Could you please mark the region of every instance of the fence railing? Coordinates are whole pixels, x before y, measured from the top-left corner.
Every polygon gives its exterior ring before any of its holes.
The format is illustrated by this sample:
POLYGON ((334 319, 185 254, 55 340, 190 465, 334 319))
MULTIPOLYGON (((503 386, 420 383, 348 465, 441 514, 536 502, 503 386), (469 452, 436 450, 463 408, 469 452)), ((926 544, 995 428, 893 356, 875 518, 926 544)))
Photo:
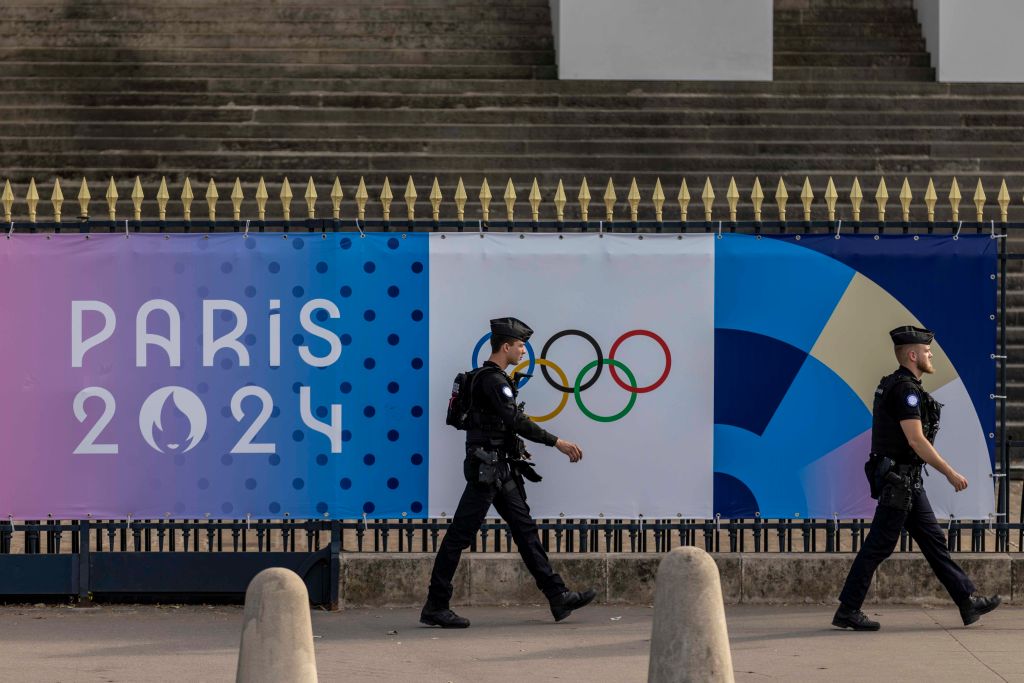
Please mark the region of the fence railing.
MULTIPOLYGON (((895 197, 899 207, 889 212, 890 193, 884 177, 880 178, 873 196, 875 211, 864 206, 865 195, 858 177, 841 196, 831 176, 821 197, 815 195, 808 176, 799 187, 790 185, 800 208, 790 209, 790 191, 784 178, 779 178, 772 199, 774 209, 765 206, 766 195, 758 178, 744 195, 731 177, 722 202, 709 176, 693 195, 684 178, 670 204, 660 179, 643 194, 634 176, 622 203, 611 178, 599 199, 593 195, 584 176, 574 197, 579 217, 566 218, 569 196, 561 179, 552 195, 545 198, 535 177, 527 194, 528 214, 518 213, 516 184, 509 178, 499 199, 504 211, 491 207, 496 198, 486 177, 475 197, 480 209, 467 211, 470 196, 460 176, 453 196, 445 198, 436 176, 427 195, 430 216, 416 214, 420 196, 411 175, 404 188, 404 215, 393 215, 394 192, 387 176, 372 196, 362 176, 353 192, 354 208, 350 216, 343 206, 346 195, 339 177, 335 178, 326 196, 330 203, 329 216, 318 212, 327 205, 310 176, 301 197, 305 204, 305 215, 293 214, 294 189, 286 176, 275 187, 280 212, 268 217, 271 195, 262 176, 251 198, 245 196, 242 181, 236 177, 229 193, 230 219, 221 212, 221 192, 213 177, 205 184, 205 218, 192 208, 197 199, 190 177, 185 178, 180 190, 173 188, 181 210, 169 213, 172 196, 165 177, 154 194, 147 195, 139 175, 132 181, 118 182, 112 177, 97 187, 106 211, 99 216, 90 214, 93 196, 86 177, 78 185, 76 217, 68 221, 60 177, 51 181, 48 219, 39 215, 42 196, 34 178, 30 178, 23 198, 16 197, 8 178, 0 195, 5 223, 24 229, 57 227, 74 220, 112 226, 121 223, 135 229, 166 224, 196 227, 241 224, 245 200, 255 200, 255 215, 246 222, 261 226, 320 221, 319 225, 336 225, 339 221, 367 222, 369 208, 379 206, 372 218, 385 224, 449 227, 470 225, 503 226, 546 222, 587 226, 624 220, 636 225, 644 214, 653 216, 652 225, 736 222, 742 208, 758 224, 769 221, 776 224, 798 226, 820 220, 875 224, 896 220, 909 225, 917 198, 906 176, 895 197), (123 194, 130 184, 131 214, 124 213, 123 194), (144 209, 151 209, 155 198, 155 215, 144 216, 144 209), (599 201, 604 209, 590 210, 599 201)), ((1004 178, 994 199, 999 218, 987 204, 989 198, 979 177, 970 201, 974 206, 974 213, 961 217, 962 192, 955 176, 943 192, 949 207, 940 209, 939 194, 931 178, 923 195, 924 215, 915 219, 932 227, 942 220, 954 223, 996 221, 1007 224, 1012 199, 1004 178)))
MULTIPOLYGON (((8 179, 0 196, 9 233, 43 231, 149 231, 302 229, 310 231, 359 230, 475 230, 748 232, 755 233, 869 232, 884 234, 919 232, 957 234, 966 229, 1000 238, 998 323, 997 424, 999 436, 995 470, 996 518, 988 520, 950 520, 946 526, 949 549, 955 552, 1021 552, 1024 544, 1024 494, 1011 501, 1011 452, 1024 450, 1024 441, 1013 440, 1006 427, 1007 383, 1007 263, 1024 259, 1024 254, 1009 253, 1005 237, 1024 229, 1024 223, 1008 222, 1011 198, 1004 179, 996 195, 997 216, 987 205, 988 198, 980 178, 973 193, 973 221, 960 218, 961 192, 956 177, 949 182, 948 207, 940 208, 934 181, 930 180, 923 196, 925 216, 910 216, 916 200, 906 177, 898 194, 898 220, 888 211, 889 193, 883 177, 874 192, 875 218, 868 218, 860 181, 855 178, 843 205, 832 178, 819 199, 806 178, 798 195, 801 211, 788 211, 789 189, 781 177, 774 192, 775 220, 767 218, 761 181, 755 180, 745 205, 735 182, 730 178, 723 208, 708 177, 699 196, 693 198, 684 178, 675 197, 679 209, 666 212, 664 189, 659 179, 645 201, 634 178, 626 194, 627 219, 611 179, 606 185, 597 219, 590 213, 592 195, 585 177, 577 190, 578 219, 566 219, 567 194, 560 180, 547 208, 535 179, 528 194, 529 218, 516 217, 516 186, 510 178, 503 193, 504 213, 492 215, 492 192, 485 178, 478 193, 479 211, 467 217, 468 194, 460 177, 453 197, 454 211, 446 204, 436 177, 429 192, 430 216, 417 217, 418 192, 411 176, 405 186, 405 217, 392 217, 393 191, 386 177, 377 195, 380 216, 367 217, 371 195, 362 177, 354 192, 355 211, 346 216, 341 180, 336 177, 329 193, 330 217, 318 216, 319 193, 311 177, 305 186, 306 217, 293 218, 291 207, 294 195, 287 177, 280 182, 280 215, 268 217, 269 191, 262 177, 255 192, 256 217, 245 218, 243 184, 236 178, 230 193, 231 218, 219 218, 220 193, 212 177, 206 186, 206 218, 193 218, 194 191, 187 177, 180 191, 181 212, 168 219, 170 192, 164 179, 156 192, 156 217, 142 217, 147 198, 138 176, 131 189, 132 217, 120 216, 118 183, 111 177, 105 191, 106 216, 92 217, 89 182, 83 177, 77 194, 78 217, 67 221, 62 212, 64 199, 59 178, 51 190, 52 220, 39 217, 40 190, 31 178, 26 195, 17 203, 8 179), (641 213, 653 209, 654 220, 640 220, 641 213), (753 220, 737 220, 741 210, 753 216, 753 220), (698 210, 691 210, 691 199, 699 202, 698 210), (27 209, 23 220, 15 207, 27 209)), ((401 520, 272 521, 179 520, 10 522, 0 527, 0 554, 52 554, 90 552, 312 552, 321 548, 321 534, 330 534, 336 552, 434 552, 449 522, 445 519, 401 520)), ((868 529, 866 520, 812 519, 754 519, 660 519, 656 520, 564 519, 539 520, 543 543, 552 552, 663 552, 679 545, 699 545, 716 552, 848 552, 857 550, 868 529)), ((514 548, 506 525, 488 521, 470 550, 477 552, 509 551, 514 548)), ((899 549, 910 550, 914 542, 904 533, 899 549)))

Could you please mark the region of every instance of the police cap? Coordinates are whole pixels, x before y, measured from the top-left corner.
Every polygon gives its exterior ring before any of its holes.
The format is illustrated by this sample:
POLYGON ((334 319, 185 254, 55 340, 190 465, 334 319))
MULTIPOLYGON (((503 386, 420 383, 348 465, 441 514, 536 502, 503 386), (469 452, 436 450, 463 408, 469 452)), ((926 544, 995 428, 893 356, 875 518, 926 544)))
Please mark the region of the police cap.
POLYGON ((936 333, 928 329, 907 325, 893 329, 889 333, 895 346, 911 344, 931 344, 936 333))
POLYGON ((521 321, 513 317, 506 317, 490 320, 490 330, 492 335, 499 336, 509 337, 527 342, 533 333, 533 330, 527 325, 521 321))

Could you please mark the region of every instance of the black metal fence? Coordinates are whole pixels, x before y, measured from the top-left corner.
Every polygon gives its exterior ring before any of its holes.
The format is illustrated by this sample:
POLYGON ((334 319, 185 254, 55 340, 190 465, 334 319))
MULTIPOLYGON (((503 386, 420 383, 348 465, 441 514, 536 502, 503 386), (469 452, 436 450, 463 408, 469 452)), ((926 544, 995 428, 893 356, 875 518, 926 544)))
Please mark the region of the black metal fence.
MULTIPOLYGON (((270 565, 290 567, 306 580, 313 603, 337 605, 341 553, 434 553, 449 522, 443 519, 401 520, 336 520, 234 521, 212 520, 43 521, 22 523, 11 520, 0 527, 0 596, 59 596, 166 599, 239 597, 254 574, 270 565)), ((631 553, 664 552, 681 545, 698 545, 711 552, 756 552, 841 553, 857 551, 867 532, 869 520, 811 519, 549 519, 539 520, 542 540, 548 551, 568 553, 631 553)), ((743 232, 749 234, 838 233, 844 227, 841 221, 564 221, 366 221, 327 219, 291 221, 82 221, 77 224, 40 222, 17 227, 17 232, 209 232, 278 230, 311 232, 362 231, 535 231, 633 233, 743 232)), ((958 234, 965 231, 988 234, 999 241, 997 388, 997 452, 994 484, 997 516, 991 520, 950 520, 945 528, 951 552, 1022 552, 1024 545, 1024 500, 1011 498, 1011 456, 1024 448, 1024 440, 1014 440, 1007 430, 1007 264, 1024 259, 1024 253, 1010 253, 1006 236, 1024 229, 1024 223, 984 222, 861 221, 845 223, 847 234, 958 234)), ((475 552, 512 552, 515 548, 505 524, 488 520, 470 551, 475 552)), ((904 532, 898 549, 911 551, 914 542, 904 532)))

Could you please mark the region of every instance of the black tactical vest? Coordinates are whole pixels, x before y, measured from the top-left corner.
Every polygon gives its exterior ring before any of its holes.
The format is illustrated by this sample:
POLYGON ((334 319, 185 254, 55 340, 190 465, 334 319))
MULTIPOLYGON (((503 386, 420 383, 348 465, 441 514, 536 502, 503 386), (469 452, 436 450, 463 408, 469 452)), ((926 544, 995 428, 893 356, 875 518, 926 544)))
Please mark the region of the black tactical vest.
POLYGON ((913 379, 901 373, 894 373, 882 378, 875 392, 873 406, 871 451, 880 455, 890 457, 898 464, 918 464, 922 462, 910 446, 897 419, 888 410, 891 393, 899 389, 911 389, 919 394, 921 398, 920 406, 922 429, 929 442, 934 443, 938 428, 941 406, 913 379))
POLYGON ((512 435, 499 417, 489 410, 486 402, 477 397, 484 374, 498 373, 509 386, 513 394, 513 402, 518 394, 518 389, 515 384, 506 373, 497 368, 489 366, 484 366, 479 370, 479 375, 473 385, 470 397, 471 407, 468 418, 467 435, 467 445, 486 445, 494 447, 505 445, 512 435))

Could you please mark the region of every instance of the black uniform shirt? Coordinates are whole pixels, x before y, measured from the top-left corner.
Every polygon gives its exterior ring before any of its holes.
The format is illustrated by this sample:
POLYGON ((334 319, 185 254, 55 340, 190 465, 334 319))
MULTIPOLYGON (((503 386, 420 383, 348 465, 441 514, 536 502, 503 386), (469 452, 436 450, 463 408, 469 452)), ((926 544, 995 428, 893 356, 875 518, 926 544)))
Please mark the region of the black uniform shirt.
POLYGON ((518 411, 516 400, 518 391, 511 379, 498 365, 490 361, 485 361, 483 365, 495 369, 491 371, 481 371, 475 380, 473 390, 473 399, 482 411, 499 418, 504 429, 510 430, 528 440, 550 446, 554 446, 558 438, 518 411))
POLYGON ((905 367, 901 366, 894 374, 907 378, 909 382, 905 380, 901 381, 890 391, 887 409, 897 422, 908 419, 914 419, 921 420, 922 385, 921 380, 917 378, 905 367))
POLYGON ((924 399, 924 391, 920 381, 907 369, 902 366, 891 375, 884 378, 879 386, 873 411, 871 451, 893 458, 897 463, 916 463, 918 459, 907 439, 900 424, 901 420, 914 419, 921 420, 921 405, 924 399), (886 393, 880 394, 886 385, 890 385, 886 393))

